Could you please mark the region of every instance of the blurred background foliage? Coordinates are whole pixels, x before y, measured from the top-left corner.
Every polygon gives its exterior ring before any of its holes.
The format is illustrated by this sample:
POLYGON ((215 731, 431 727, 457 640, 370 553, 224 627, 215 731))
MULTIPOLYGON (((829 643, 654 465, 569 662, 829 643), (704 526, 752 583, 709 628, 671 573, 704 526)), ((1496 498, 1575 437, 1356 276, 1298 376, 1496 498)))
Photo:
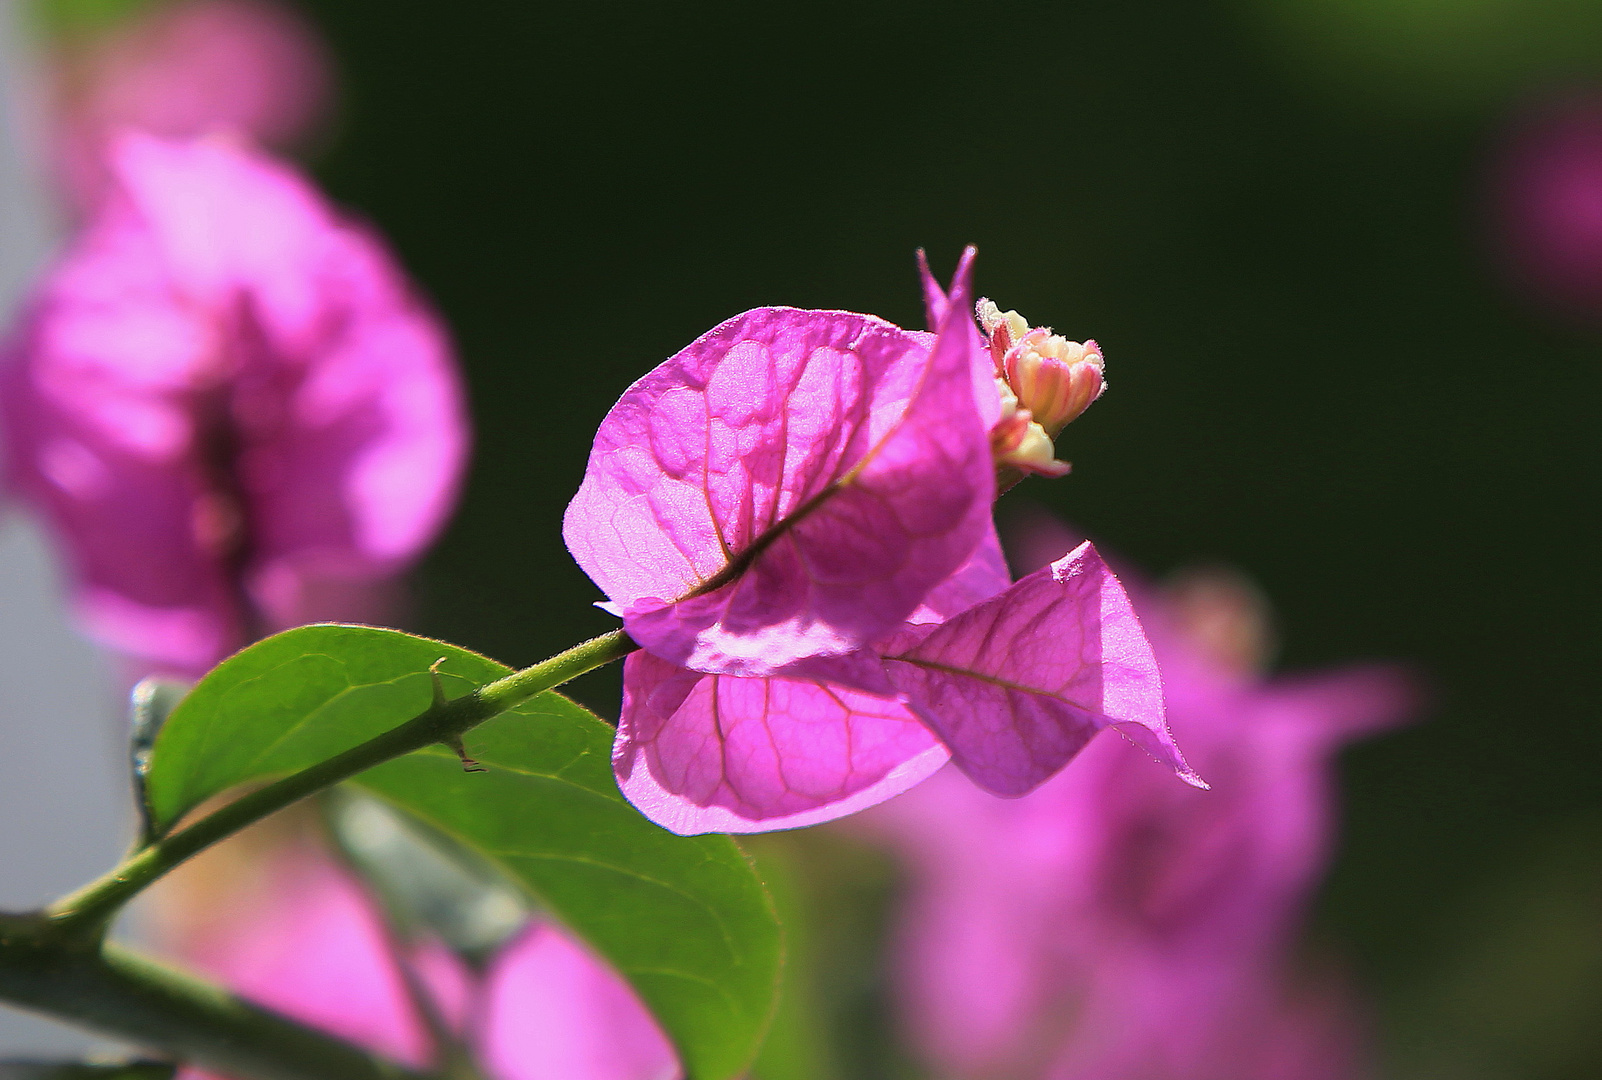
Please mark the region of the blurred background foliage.
POLYGON ((1510 91, 1561 78, 1596 76, 1602 69, 1602 9, 1592 0, 1240 0, 1237 6, 1291 75, 1300 70, 1316 93, 1316 82, 1331 82, 1347 92, 1367 96, 1372 108, 1420 115, 1435 111, 1473 112, 1496 105, 1510 91))
MULTIPOLYGON (((343 111, 315 166, 335 196, 379 223, 459 334, 479 423, 477 459, 464 509, 419 581, 418 628, 521 664, 611 625, 560 542, 561 511, 580 480, 593 427, 628 382, 720 320, 760 303, 850 308, 921 326, 912 252, 921 244, 944 275, 964 242, 980 245, 979 290, 1074 338, 1095 337, 1107 352, 1111 393, 1058 443, 1075 475, 1021 489, 1154 573, 1206 559, 1243 567, 1276 601, 1287 668, 1391 657, 1417 665, 1434 687, 1429 720, 1348 755, 1343 848, 1319 910, 1318 937, 1346 957, 1374 1000, 1390 1076, 1555 1080, 1602 1074, 1602 818, 1598 565, 1594 518, 1602 476, 1602 339, 1548 319, 1509 288, 1487 240, 1487 164, 1520 107, 1602 75, 1602 5, 1588 0, 1128 0, 1124 3, 749 3, 304 0, 341 62, 343 111)), ((72 0, 51 6, 62 26, 119 12, 138 0, 72 0)), ((580 683, 579 696, 613 713, 616 682, 580 683)), ((821 938, 861 940, 822 917, 821 938)))

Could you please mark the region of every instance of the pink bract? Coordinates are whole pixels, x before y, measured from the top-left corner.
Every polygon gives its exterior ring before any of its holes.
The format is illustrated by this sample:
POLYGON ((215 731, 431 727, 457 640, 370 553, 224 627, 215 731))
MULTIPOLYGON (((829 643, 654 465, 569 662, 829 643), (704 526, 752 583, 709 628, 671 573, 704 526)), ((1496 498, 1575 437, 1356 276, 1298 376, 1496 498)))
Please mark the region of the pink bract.
MULTIPOLYGON (((1328 862, 1333 816, 1330 772, 1333 755, 1347 740, 1398 723, 1414 701, 1406 680, 1390 669, 1366 668, 1320 676, 1266 680, 1222 662, 1173 617, 1174 608, 1151 597, 1140 606, 1163 670, 1168 717, 1214 788, 1208 793, 1171 783, 1133 746, 1111 739, 1093 741, 1070 767, 1021 800, 994 800, 949 772, 858 819, 858 827, 887 839, 905 858, 912 882, 899 933, 901 1006, 910 1038, 940 1074, 960 1079, 1000 1075, 1058 1080, 1205 1080, 1224 1075, 1249 1080, 1351 1080, 1358 1066, 1359 1031, 1337 980, 1296 987, 1286 972, 1308 898, 1328 862)), ((1066 537, 1033 538, 1036 549, 1059 549, 1066 537)))
POLYGON ((865 809, 920 783, 950 759, 990 794, 1021 796, 1060 769, 1098 732, 1113 725, 1192 785, 1204 786, 1173 743, 1164 721, 1158 670, 1121 586, 1087 543, 1046 569, 1009 587, 992 538, 957 574, 937 588, 901 630, 861 653, 862 664, 875 664, 898 692, 874 695, 827 679, 738 678, 690 671, 642 651, 626 661, 624 706, 614 760, 622 792, 649 817, 675 832, 752 832, 814 824, 865 809))
MULTIPOLYGON (((181 959, 247 998, 414 1067, 427 1067, 435 1057, 428 1029, 406 989, 390 939, 375 905, 357 880, 319 849, 300 841, 270 852, 264 889, 240 896, 230 892, 193 897, 209 915, 203 927, 182 926, 175 950, 181 959)), ((676 1056, 662 1031, 623 979, 558 927, 536 921, 500 950, 480 976, 435 942, 414 950, 406 959, 436 1013, 476 1053, 491 1080, 671 1080, 679 1074, 676 1056)), ((186 1068, 180 1080, 208 1080, 208 1074, 186 1068)))
MULTIPOLYGON (((781 676, 817 659, 846 656, 901 625, 930 591, 966 561, 988 529, 994 472, 970 377, 980 346, 976 328, 958 303, 933 342, 866 315, 781 308, 756 309, 715 328, 632 386, 606 417, 597 434, 585 480, 566 513, 564 535, 574 556, 622 613, 629 635, 660 658, 712 675, 781 676)), ((955 290, 967 297, 970 259, 961 267, 955 290)))
POLYGON ((584 483, 568 510, 565 533, 571 551, 602 589, 643 651, 629 658, 614 762, 621 790, 649 817, 677 833, 750 832, 812 824, 857 811, 908 789, 952 759, 979 784, 1000 795, 1021 795, 1057 771, 1099 730, 1115 725, 1192 783, 1199 783, 1167 733, 1156 665, 1122 587, 1087 545, 1050 570, 1011 586, 989 516, 996 474, 987 433, 996 395, 993 367, 972 318, 971 248, 957 269, 949 299, 922 267, 935 338, 848 313, 758 309, 721 326, 632 386, 602 424, 584 483))
POLYGON ((65 539, 81 613, 93 637, 130 658, 139 675, 154 670, 194 676, 259 633, 319 617, 360 617, 350 608, 411 561, 434 536, 454 501, 467 446, 467 423, 457 373, 443 328, 372 232, 340 216, 292 170, 227 139, 172 141, 130 134, 112 155, 118 185, 45 282, 10 348, 3 386, 9 475, 14 488, 46 516, 65 539))
POLYGON ((1536 301, 1594 321, 1602 311, 1602 95, 1594 89, 1543 102, 1515 120, 1493 160, 1490 218, 1498 267, 1536 301))
POLYGON ((691 672, 641 651, 626 660, 624 705, 614 760, 621 790, 648 818, 679 834, 764 831, 815 824, 874 805, 920 782, 946 763, 950 755, 911 711, 894 698, 872 695, 822 681, 722 676, 691 672))
POLYGON ((301 142, 324 119, 332 96, 332 62, 314 29, 289 6, 267 0, 178 0, 154 4, 87 40, 61 43, 54 57, 56 90, 55 144, 64 183, 79 207, 92 208, 113 183, 106 153, 119 131, 134 129, 168 137, 189 137, 223 130, 279 150, 301 142))
POLYGON ((1206 786, 1184 760, 1163 719, 1162 686, 1157 664, 1126 592, 1088 542, 1000 594, 966 609, 927 634, 912 628, 882 646, 891 678, 911 706, 951 750, 960 768, 993 794, 1022 796, 1056 773, 1099 731, 1110 725, 1194 786, 1206 786))
MULTIPOLYGON (((381 921, 357 880, 325 854, 308 848, 273 852, 252 880, 261 891, 210 898, 221 903, 203 919, 177 928, 176 939, 167 945, 187 964, 252 1001, 413 1066, 424 1066, 431 1056, 425 1026, 412 1005, 381 921)), ((435 994, 460 1006, 467 974, 460 964, 437 948, 413 958, 427 966, 435 994)), ((179 1076, 196 1078, 208 1075, 189 1068, 179 1076)))
POLYGON ((502 951, 491 966, 485 988, 487 1003, 480 1053, 494 1080, 671 1080, 680 1075, 676 1056, 665 1035, 626 983, 580 944, 551 924, 535 924, 502 951))

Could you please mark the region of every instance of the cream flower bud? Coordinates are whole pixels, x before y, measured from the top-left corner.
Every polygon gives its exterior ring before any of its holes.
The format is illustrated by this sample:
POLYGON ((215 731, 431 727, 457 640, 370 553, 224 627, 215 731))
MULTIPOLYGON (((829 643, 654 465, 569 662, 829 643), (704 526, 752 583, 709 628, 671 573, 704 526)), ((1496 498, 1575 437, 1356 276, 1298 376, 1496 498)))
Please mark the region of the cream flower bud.
POLYGON ((1029 410, 1038 424, 1053 438, 1105 391, 1104 358, 1093 339, 1082 344, 1052 333, 1046 327, 1027 331, 1008 351, 1002 359, 1003 374, 1016 396, 1020 406, 1029 410))
POLYGON ((1018 312, 1011 310, 1004 312, 993 302, 982 298, 976 305, 977 318, 989 342, 993 358, 999 372, 1007 351, 1029 331, 1028 323, 1018 312))
POLYGON ((1065 475, 1071 470, 1069 464, 1055 459, 1055 451, 1051 436, 1034 420, 1028 410, 1019 407, 1018 400, 1004 380, 997 378, 996 383, 1001 406, 1001 417, 991 430, 991 448, 997 464, 1005 469, 1016 470, 1015 479, 1023 472, 1055 478, 1065 475))
POLYGON ((1005 417, 991 430, 992 447, 998 465, 1015 469, 1022 473, 1029 473, 1054 478, 1067 475, 1071 468, 1069 463, 1056 459, 1052 440, 1039 425, 1031 420, 1026 409, 1005 417))
POLYGON ((1014 483, 1023 472, 1056 477, 1068 473, 1069 465, 1056 459, 1052 439, 1105 391, 1104 358, 1095 341, 1073 342, 1045 327, 1031 328, 1018 311, 1004 311, 987 298, 976 303, 976 318, 987 338, 993 361, 1001 409, 991 437, 995 458, 1004 473, 1010 470, 1014 483))

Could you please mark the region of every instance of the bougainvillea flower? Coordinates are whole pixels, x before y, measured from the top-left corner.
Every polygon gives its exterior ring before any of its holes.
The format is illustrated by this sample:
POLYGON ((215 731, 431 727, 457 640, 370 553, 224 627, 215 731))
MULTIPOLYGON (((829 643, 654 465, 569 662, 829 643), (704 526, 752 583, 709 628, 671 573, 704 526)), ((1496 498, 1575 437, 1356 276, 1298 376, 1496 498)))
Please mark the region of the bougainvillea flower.
POLYGON ((675 832, 749 832, 811 824, 860 810, 914 785, 951 758, 978 783, 999 794, 1020 795, 1056 772, 1096 731, 1115 725, 1191 781, 1199 783, 1166 733, 1156 666, 1121 586, 1089 546, 1011 587, 989 517, 995 469, 988 432, 997 410, 994 367, 973 323, 969 253, 959 267, 949 298, 925 275, 936 335, 910 333, 861 315, 766 308, 729 321, 635 384, 603 423, 584 485, 567 512, 566 537, 577 559, 603 588, 643 651, 628 658, 615 764, 621 789, 649 817, 675 832), (892 374, 896 392, 874 396, 892 374))
POLYGON ((1074 1036, 1055 1047, 1056 1055, 1043 1074, 1053 1080, 1145 1080, 1151 1076, 1184 1080, 1364 1080, 1372 1076, 1362 1016, 1343 979, 1330 971, 1290 978, 1280 964, 1231 962, 1210 956, 1194 959, 1135 957, 1105 976, 1082 1001, 1074 1036))
POLYGON ((403 569, 436 533, 455 497, 468 437, 462 395, 444 330, 373 234, 336 213, 293 171, 228 140, 171 141, 130 134, 112 155, 118 185, 43 284, 8 352, 3 401, 10 481, 63 537, 83 619, 94 638, 131 658, 139 670, 194 675, 260 633, 322 616, 351 617, 350 595, 403 569))
POLYGON ((93 207, 112 182, 106 154, 117 132, 133 129, 169 137, 187 137, 225 130, 269 148, 286 149, 305 139, 325 115, 332 96, 332 65, 326 49, 313 28, 289 6, 267 0, 179 0, 145 5, 133 15, 116 19, 92 34, 71 36, 56 42, 50 57, 54 96, 53 141, 64 185, 79 207, 93 207))
POLYGON ((557 926, 538 922, 507 946, 492 964, 485 986, 486 1013, 478 1050, 492 1080, 669 1080, 680 1075, 676 1055, 663 1032, 625 981, 557 926))
MULTIPOLYGON (((247 836, 249 855, 226 846, 200 860, 162 889, 152 928, 158 949, 251 1000, 407 1064, 422 1067, 433 1055, 427 1028, 417 1012, 377 910, 355 877, 320 848, 304 840, 265 848, 247 836)), ((443 948, 428 948, 409 958, 427 978, 433 995, 459 1017, 469 973, 443 948)))
POLYGON ((949 760, 949 752, 906 705, 892 696, 873 695, 819 680, 719 676, 689 671, 642 651, 625 660, 623 712, 613 760, 622 792, 646 816, 676 833, 751 832, 816 824, 874 805, 925 779, 949 760))
POLYGON ((1012 796, 1026 794, 1056 772, 1102 728, 1110 725, 1153 756, 1169 762, 1186 779, 1199 784, 1174 747, 1164 723, 1161 681, 1142 627, 1121 584, 1087 543, 995 596, 964 611, 929 631, 913 626, 881 646, 891 678, 910 705, 951 750, 963 771, 993 793, 1012 796))
POLYGON ((1544 101, 1515 119, 1492 160, 1489 218, 1499 268, 1528 296, 1546 306, 1594 324, 1602 315, 1602 94, 1594 88, 1544 101))
MULTIPOLYGON (((1071 465, 1055 458, 1054 438, 1105 392, 1104 359, 1096 341, 1073 342, 1045 327, 1033 327, 1016 311, 1002 311, 994 302, 982 298, 974 308, 991 362, 974 366, 976 386, 997 467, 997 491, 1004 492, 1030 474, 1051 477, 1067 476, 1071 465)), ((918 259, 926 310, 931 326, 943 318, 949 302, 920 250, 918 259)))
MULTIPOLYGON (((864 314, 779 308, 754 309, 717 327, 630 387, 600 425, 583 484, 566 513, 564 535, 575 558, 617 607, 632 638, 664 660, 707 673, 746 676, 788 675, 822 658, 844 657, 900 626, 932 590, 967 561, 989 528, 993 467, 971 375, 981 348, 974 321, 955 303, 932 341, 864 314)), ((955 290, 967 299, 971 257, 960 267, 955 290)))
MULTIPOLYGON (((302 840, 270 850, 226 875, 188 873, 165 914, 165 951, 245 997, 414 1067, 426 1067, 440 1058, 431 1027, 448 1029, 480 1063, 488 1080, 669 1080, 679 1074, 676 1057, 664 1034, 624 980, 556 925, 535 921, 491 958, 484 973, 475 973, 437 942, 412 949, 402 962, 373 902, 357 879, 317 847, 302 840), (410 990, 400 963, 410 965, 410 990), (433 1025, 423 1019, 424 1006, 434 1015, 433 1025)), ((186 1068, 180 1080, 209 1080, 209 1074, 186 1068)))
POLYGON ((1222 623, 1249 616, 1250 604, 1212 592, 1215 609, 1153 597, 1141 609, 1163 670, 1168 716, 1214 787, 1206 794, 1165 780, 1134 746, 1098 739, 1067 769, 1021 800, 994 800, 949 772, 856 820, 858 827, 886 839, 904 856, 911 875, 909 899, 899 930, 901 1006, 912 1041, 943 1076, 1053 1077, 1059 1080, 1214 1080, 1319 1080, 1350 1076, 1354 1028, 1331 984, 1292 991, 1285 971, 1310 893, 1328 862, 1332 823, 1330 772, 1333 756, 1344 742, 1400 721, 1412 702, 1405 680, 1389 669, 1363 668, 1319 676, 1267 679, 1238 661, 1237 643, 1264 637, 1249 626, 1221 633, 1222 623))

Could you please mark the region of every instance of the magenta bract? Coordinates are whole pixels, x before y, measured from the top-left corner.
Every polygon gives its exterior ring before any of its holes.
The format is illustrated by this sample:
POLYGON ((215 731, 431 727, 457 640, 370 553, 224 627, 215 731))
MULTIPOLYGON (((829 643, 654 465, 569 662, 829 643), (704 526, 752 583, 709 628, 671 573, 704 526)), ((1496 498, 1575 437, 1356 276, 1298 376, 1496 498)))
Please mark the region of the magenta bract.
MULTIPOLYGON (((1328 862, 1333 815, 1328 777, 1334 752, 1354 737, 1398 723, 1414 700, 1405 679, 1387 669, 1360 669, 1315 677, 1263 680, 1210 654, 1168 605, 1149 600, 1141 605, 1163 673, 1168 716, 1214 787, 1206 793, 1173 782, 1123 740, 1097 739, 1066 769, 1023 799, 994 800, 950 771, 857 820, 860 828, 888 839, 904 857, 912 880, 901 928, 900 993, 909 1036, 940 1075, 969 1079, 1001 1075, 1058 1080, 1237 1077, 1247 1080, 1353 1080, 1355 1029, 1337 980, 1291 987, 1285 968, 1311 891, 1328 862)), ((964 651, 946 653, 973 668, 999 671, 975 629, 964 651)), ((939 627, 924 643, 989 609, 998 629, 1009 615, 999 597, 939 627)), ((1008 714, 977 710, 970 722, 998 746, 1015 735, 984 728, 985 719, 1008 714)), ((1062 559, 1014 585, 1061 574, 1062 559)), ((994 641, 1018 640, 1019 634, 997 631, 994 641)))
MULTIPOLYGON (((437 1014, 476 1054, 495 1080, 669 1080, 679 1074, 676 1056, 660 1028, 623 979, 560 928, 536 920, 496 954, 483 974, 475 973, 437 942, 428 941, 398 959, 379 912, 356 878, 320 850, 298 843, 271 851, 257 888, 243 889, 230 881, 222 894, 202 894, 203 917, 185 920, 168 945, 181 959, 249 999, 417 1068, 441 1064, 427 1027, 405 985, 399 963, 405 962, 437 1014)), ((186 1068, 180 1080, 206 1080, 208 1074, 186 1068)))
POLYGON ((554 925, 536 923, 501 951, 490 968, 484 991, 487 1000, 480 1054, 494 1080, 672 1080, 681 1075, 672 1045, 626 982, 570 936, 554 925))
POLYGON ((819 680, 717 676, 688 671, 641 651, 626 660, 624 704, 614 762, 623 794, 652 820, 680 834, 763 831, 813 824, 857 811, 906 790, 944 765, 950 755, 911 711, 895 698, 876 696, 819 680))
POLYGON ((91 35, 64 35, 51 54, 54 107, 52 139, 63 186, 80 209, 91 210, 115 183, 107 154, 118 133, 131 129, 176 139, 227 131, 256 144, 282 151, 301 143, 326 119, 333 95, 333 61, 315 30, 292 5, 271 0, 179 0, 148 5, 91 35))
POLYGON ((839 678, 743 678, 694 672, 642 651, 626 661, 624 705, 614 761, 623 793, 648 816, 675 832, 754 832, 819 823, 861 810, 917 785, 950 759, 991 794, 1021 796, 1058 771, 1098 732, 1111 725, 1194 786, 1203 786, 1167 733, 1157 666, 1122 588, 1088 544, 1009 589, 993 534, 958 572, 932 592, 901 630, 855 655, 855 662, 883 677, 891 690, 874 694, 839 678))
MULTIPOLYGON (((969 374, 980 351, 977 331, 959 303, 933 343, 869 316, 782 308, 756 309, 711 331, 631 387, 600 425, 584 482, 565 515, 564 536, 573 555, 622 612, 629 635, 662 659, 710 674, 749 676, 783 675, 816 658, 846 656, 900 626, 934 588, 967 560, 988 528, 994 473, 969 374)), ((966 264, 956 287, 967 295, 966 264)))
POLYGON ((919 639, 915 630, 882 645, 892 681, 973 779, 996 794, 1015 796, 1027 793, 1062 768, 1097 732, 1110 725, 1196 787, 1206 786, 1185 762, 1164 723, 1161 680, 1155 658, 1124 589, 1088 543, 995 596, 962 612, 919 639))
POLYGON ((1061 768, 1095 732, 1114 725, 1192 783, 1199 783, 1166 733, 1157 668, 1122 587, 1087 545, 1049 570, 1011 586, 990 517, 996 483, 989 430, 997 399, 993 364, 973 321, 971 248, 958 268, 949 297, 922 268, 934 335, 908 332, 864 315, 762 308, 723 324, 632 386, 601 425, 584 483, 566 514, 566 542, 644 650, 629 658, 614 762, 622 791, 649 817, 675 832, 749 832, 811 824, 860 810, 913 786, 949 759, 997 795, 1022 795, 1061 768))
MULTIPOLYGON (((380 917, 355 876, 321 851, 297 846, 269 851, 251 865, 248 889, 238 880, 216 881, 219 892, 192 897, 181 890, 154 913, 160 949, 254 1002, 415 1067, 426 1066, 432 1055, 426 1028, 412 1003, 380 917)), ((443 947, 434 946, 408 958, 427 978, 433 996, 459 1014, 468 973, 443 947)), ((211 1076, 191 1067, 178 1075, 185 1080, 211 1076)))
POLYGON ((361 617, 352 600, 406 566, 434 535, 454 500, 468 441, 460 384, 443 328, 372 233, 335 213, 306 182, 284 166, 226 140, 171 141, 128 135, 112 155, 118 187, 47 278, 9 350, 3 401, 10 482, 64 537, 82 614, 93 636, 147 670, 196 675, 254 635, 320 617, 361 617))

